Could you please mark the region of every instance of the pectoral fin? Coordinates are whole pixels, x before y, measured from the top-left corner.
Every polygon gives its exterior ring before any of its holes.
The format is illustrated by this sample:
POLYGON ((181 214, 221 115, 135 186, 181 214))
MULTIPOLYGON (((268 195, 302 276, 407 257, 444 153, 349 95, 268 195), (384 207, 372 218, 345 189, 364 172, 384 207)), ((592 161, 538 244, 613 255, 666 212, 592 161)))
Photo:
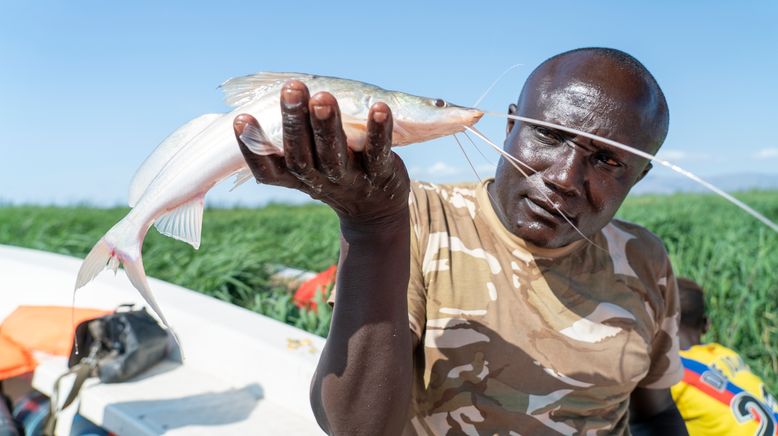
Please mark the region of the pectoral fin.
POLYGON ((350 149, 359 152, 364 150, 367 137, 366 132, 366 120, 350 116, 346 114, 342 114, 341 117, 343 128, 347 138, 347 143, 350 149))
POLYGON ((154 224, 158 231, 164 235, 186 242, 198 250, 201 239, 202 218, 204 205, 204 196, 201 195, 169 212, 159 217, 154 224))
POLYGON ((264 156, 273 154, 278 155, 283 155, 283 149, 278 147, 271 142, 261 127, 254 126, 253 124, 246 124, 240 138, 241 140, 250 151, 255 154, 264 156))
POLYGON ((234 185, 230 188, 230 192, 231 192, 244 183, 249 180, 253 178, 253 175, 250 169, 246 168, 241 170, 234 173, 235 178, 233 184, 234 185))

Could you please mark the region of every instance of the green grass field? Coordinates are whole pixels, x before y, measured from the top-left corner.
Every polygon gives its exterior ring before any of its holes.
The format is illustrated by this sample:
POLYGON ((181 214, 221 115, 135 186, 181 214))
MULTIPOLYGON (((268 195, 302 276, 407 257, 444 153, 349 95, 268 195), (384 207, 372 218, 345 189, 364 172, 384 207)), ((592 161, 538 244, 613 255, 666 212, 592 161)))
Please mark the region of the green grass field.
MULTIPOLYGON (((644 225, 663 239, 671 256, 676 273, 696 280, 705 287, 712 328, 705 338, 737 349, 757 373, 765 378, 772 393, 778 391, 778 236, 763 225, 722 200, 710 195, 677 195, 673 196, 643 196, 628 199, 618 216, 644 225)), ((271 205, 260 209, 207 209, 205 215, 201 249, 197 252, 185 244, 150 231, 143 249, 146 271, 151 276, 197 290, 324 336, 329 328, 330 310, 324 304, 314 313, 298 310, 291 302, 291 296, 286 289, 270 286, 269 278, 276 265, 319 271, 336 262, 338 253, 338 229, 336 216, 325 207, 316 205, 296 206, 271 205)), ((56 208, 52 207, 0 206, 0 243, 27 247, 83 257, 108 228, 126 214, 127 208, 99 209, 80 207, 56 208)), ((778 192, 754 192, 738 196, 774 220, 778 220, 778 192)))

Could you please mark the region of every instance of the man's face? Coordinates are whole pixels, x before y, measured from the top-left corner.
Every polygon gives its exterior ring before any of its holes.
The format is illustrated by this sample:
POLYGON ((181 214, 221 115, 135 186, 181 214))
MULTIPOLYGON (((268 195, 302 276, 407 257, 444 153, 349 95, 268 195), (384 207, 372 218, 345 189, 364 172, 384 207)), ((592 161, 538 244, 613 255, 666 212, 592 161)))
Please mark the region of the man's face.
MULTIPOLYGON (((592 236, 611 220, 631 188, 647 172, 647 160, 622 150, 586 138, 531 124, 510 122, 504 150, 532 169, 522 166, 527 178, 503 158, 497 170, 495 181, 489 188, 497 213, 508 230, 534 245, 550 248, 561 247, 582 238, 592 236), (557 208, 569 219, 564 218, 557 208)), ((518 107, 512 105, 510 110, 521 115, 581 130, 627 144, 650 153, 657 147, 655 131, 650 124, 652 115, 647 113, 645 98, 635 98, 634 85, 624 78, 620 84, 618 77, 602 80, 584 73, 567 75, 558 73, 549 77, 539 74, 534 83, 529 82, 518 107)))

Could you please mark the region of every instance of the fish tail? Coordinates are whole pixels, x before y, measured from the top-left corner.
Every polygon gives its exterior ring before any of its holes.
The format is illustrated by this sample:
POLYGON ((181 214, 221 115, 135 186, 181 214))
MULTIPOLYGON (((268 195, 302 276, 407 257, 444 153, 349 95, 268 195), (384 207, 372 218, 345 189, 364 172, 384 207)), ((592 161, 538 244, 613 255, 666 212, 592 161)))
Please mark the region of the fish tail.
POLYGON ((104 238, 101 238, 88 254, 84 260, 79 270, 76 281, 75 288, 76 290, 82 287, 94 279, 107 265, 110 260, 115 257, 112 247, 106 242, 104 238))
POLYGON ((146 231, 139 231, 125 218, 108 231, 96 244, 85 258, 78 273, 75 286, 75 291, 91 281, 106 268, 111 269, 115 272, 121 263, 129 280, 171 333, 176 344, 180 344, 177 337, 169 325, 150 288, 142 261, 141 248, 146 231))
POLYGON ((159 317, 166 327, 170 327, 160 308, 149 286, 142 261, 142 257, 138 245, 137 257, 132 256, 122 260, 122 264, 126 274, 132 284, 139 292, 152 309, 159 317))
MULTIPOLYGON (((79 270, 76 280, 75 289, 79 289, 90 282, 106 268, 116 272, 120 264, 130 264, 136 261, 141 263, 141 246, 146 232, 134 225, 129 215, 116 224, 98 241, 85 258, 79 270)), ((142 264, 139 270, 143 271, 142 264)))
MULTIPOLYGON (((77 276, 75 286, 72 293, 71 318, 71 325, 72 331, 76 331, 75 316, 76 291, 94 279, 106 266, 114 258, 112 247, 102 237, 90 251, 82 263, 77 276)), ((74 349, 76 355, 80 355, 78 337, 74 333, 74 349)))
POLYGON ((168 352, 172 353, 174 349, 178 354, 176 359, 183 361, 184 357, 179 338, 166 319, 154 296, 148 283, 147 278, 140 253, 140 246, 138 246, 138 256, 134 259, 129 259, 122 261, 125 272, 130 281, 143 297, 160 319, 166 327, 169 334, 169 338, 173 342, 168 344, 168 352))

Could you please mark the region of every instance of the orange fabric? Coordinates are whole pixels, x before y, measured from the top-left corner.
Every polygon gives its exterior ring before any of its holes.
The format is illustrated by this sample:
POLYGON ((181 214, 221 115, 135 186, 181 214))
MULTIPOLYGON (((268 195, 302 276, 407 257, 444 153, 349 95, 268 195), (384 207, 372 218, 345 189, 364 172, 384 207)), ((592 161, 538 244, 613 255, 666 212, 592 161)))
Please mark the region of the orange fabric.
POLYGON ((318 290, 322 295, 322 300, 326 301, 327 296, 325 294, 328 287, 335 281, 336 275, 336 264, 301 284, 295 293, 293 299, 296 305, 301 308, 306 307, 316 311, 316 294, 318 290))
POLYGON ((20 306, 0 324, 0 336, 4 336, 25 349, 31 351, 40 351, 55 355, 68 356, 71 350, 76 325, 83 321, 100 317, 113 312, 100 309, 94 309, 76 308, 73 313, 71 307, 53 306, 20 306))
POLYGON ((33 357, 22 347, 10 340, 0 335, 0 380, 4 380, 13 377, 30 372, 35 368, 36 363, 33 357))

